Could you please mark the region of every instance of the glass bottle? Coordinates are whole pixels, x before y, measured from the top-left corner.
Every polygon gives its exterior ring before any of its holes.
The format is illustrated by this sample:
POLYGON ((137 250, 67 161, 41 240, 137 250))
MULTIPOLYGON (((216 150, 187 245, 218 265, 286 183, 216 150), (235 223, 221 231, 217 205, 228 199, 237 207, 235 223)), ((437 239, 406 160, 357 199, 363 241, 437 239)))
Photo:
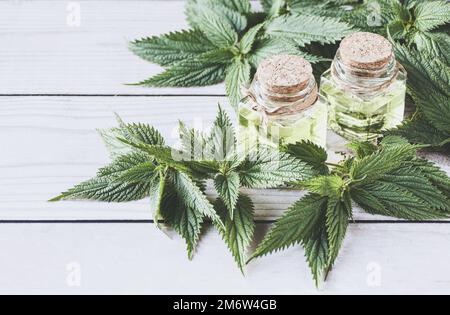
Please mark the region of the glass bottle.
POLYGON ((398 126, 404 119, 407 74, 404 68, 396 61, 392 46, 388 40, 377 34, 359 32, 346 37, 342 42, 330 69, 322 75, 320 92, 327 101, 329 108, 329 127, 334 131, 348 140, 367 141, 372 141, 377 139, 383 131, 398 126))
POLYGON ((288 55, 278 55, 262 61, 258 68, 254 79, 250 86, 245 92, 245 96, 239 106, 239 135, 240 143, 248 150, 258 145, 275 146, 294 143, 304 140, 309 140, 323 147, 326 147, 327 123, 327 104, 318 96, 318 89, 310 63, 298 56, 288 55))

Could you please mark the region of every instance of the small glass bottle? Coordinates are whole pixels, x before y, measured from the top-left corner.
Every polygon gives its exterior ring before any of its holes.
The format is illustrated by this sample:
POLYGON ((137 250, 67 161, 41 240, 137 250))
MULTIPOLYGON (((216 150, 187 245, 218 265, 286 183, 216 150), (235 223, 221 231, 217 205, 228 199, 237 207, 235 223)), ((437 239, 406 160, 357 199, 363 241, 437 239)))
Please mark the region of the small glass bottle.
POLYGON ((396 61, 392 46, 389 41, 380 35, 363 32, 359 32, 346 37, 342 42, 330 69, 322 75, 320 92, 326 100, 329 106, 329 127, 334 131, 348 140, 367 141, 372 141, 380 137, 383 131, 398 126, 404 119, 407 74, 404 68, 396 61))
POLYGON ((327 125, 327 104, 319 97, 318 88, 313 73, 311 64, 299 56, 287 55, 278 55, 262 61, 258 68, 255 77, 244 98, 239 105, 239 120, 240 124, 239 133, 240 144, 244 145, 247 150, 259 145, 274 146, 294 143, 304 140, 309 140, 323 147, 326 147, 327 125))

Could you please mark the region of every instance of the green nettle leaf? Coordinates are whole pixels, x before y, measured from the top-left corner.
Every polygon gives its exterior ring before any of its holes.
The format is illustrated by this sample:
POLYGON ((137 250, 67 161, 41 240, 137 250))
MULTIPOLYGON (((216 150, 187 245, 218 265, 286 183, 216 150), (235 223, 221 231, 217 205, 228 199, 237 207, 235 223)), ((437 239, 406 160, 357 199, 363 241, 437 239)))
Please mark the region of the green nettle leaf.
MULTIPOLYGON (((352 202, 356 203, 369 214, 387 216, 409 220, 432 220, 448 218, 450 214, 450 179, 447 174, 428 161, 416 158, 417 147, 410 145, 406 139, 394 136, 383 138, 379 147, 368 143, 352 143, 351 148, 357 153, 357 157, 351 157, 341 162, 327 175, 320 175, 299 184, 311 193, 297 202, 275 224, 252 257, 257 258, 297 244, 303 245, 307 259, 317 285, 326 277, 333 267, 343 243, 349 223, 353 215, 352 202)), ((310 144, 301 143, 284 148, 297 157, 304 156, 304 160, 309 160, 318 155, 324 161, 327 157, 310 144)))
POLYGON ((182 199, 185 206, 193 209, 199 213, 210 218, 216 223, 220 225, 224 225, 223 224, 213 207, 207 199, 205 195, 189 176, 183 173, 175 172, 176 173, 170 174, 169 179, 177 193, 182 199))
POLYGON ((258 33, 260 32, 264 25, 265 24, 261 23, 250 29, 242 38, 240 44, 240 49, 241 53, 245 55, 251 52, 252 49, 257 37, 258 33))
POLYGON ((154 177, 151 182, 149 191, 150 199, 150 207, 154 213, 153 218, 157 225, 159 226, 159 222, 161 218, 161 212, 165 189, 167 183, 166 180, 166 173, 159 173, 159 177, 154 177))
POLYGON ((290 39, 296 43, 297 45, 302 47, 313 42, 317 42, 323 44, 333 43, 352 33, 351 28, 348 24, 341 22, 337 19, 312 15, 292 14, 293 15, 282 16, 275 19, 267 24, 266 29, 266 33, 271 36, 284 38, 285 39, 290 39))
POLYGON ((213 160, 218 162, 229 161, 234 159, 236 155, 236 136, 233 125, 229 117, 225 111, 219 105, 218 113, 217 117, 214 123, 210 134, 208 138, 208 144, 207 149, 213 160))
POLYGON ((256 152, 251 152, 249 155, 238 168, 241 179, 241 183, 246 187, 251 188, 270 188, 279 186, 287 183, 305 180, 313 176, 313 171, 307 164, 286 153, 274 151, 270 149, 262 148, 256 152))
POLYGON ((209 18, 205 18, 202 24, 201 29, 211 41, 215 45, 220 48, 230 47, 236 44, 238 40, 238 34, 232 28, 229 24, 224 22, 218 18, 204 14, 209 18))
POLYGON ((299 143, 286 145, 284 151, 299 159, 311 166, 312 166, 314 171, 321 175, 326 175, 330 172, 326 163, 328 156, 327 152, 322 148, 312 142, 308 141, 304 141, 299 143))
POLYGON ((422 144, 428 144, 439 147, 448 144, 450 137, 450 131, 448 122, 450 118, 450 112, 448 102, 450 95, 448 87, 450 82, 450 67, 426 52, 414 52, 410 51, 404 46, 396 45, 395 48, 397 56, 408 72, 408 83, 410 92, 418 107, 419 112, 414 117, 411 121, 406 122, 396 130, 388 131, 387 134, 394 134, 404 136, 412 142, 422 144))
POLYGON ((287 248, 297 244, 302 244, 305 249, 305 253, 317 285, 325 273, 328 263, 329 252, 328 245, 328 237, 326 231, 326 226, 327 198, 316 195, 308 195, 296 203, 277 221, 264 240, 258 247, 252 257, 252 259, 270 254, 287 248))
POLYGON ((141 181, 124 182, 116 180, 131 169, 147 163, 151 158, 146 154, 135 152, 122 156, 113 161, 110 165, 100 169, 96 177, 77 185, 68 191, 50 201, 71 200, 93 200, 111 202, 122 202, 139 200, 148 196, 151 183, 152 173, 148 174, 149 179, 141 181))
POLYGON ((245 15, 251 13, 251 4, 249 0, 228 0, 230 1, 225 1, 224 5, 235 11, 239 12, 245 15))
POLYGON ((178 32, 173 32, 159 37, 155 36, 134 41, 130 43, 130 50, 138 56, 145 60, 164 66, 172 66, 187 59, 191 59, 196 58, 198 55, 217 49, 200 30, 183 30, 178 32))
POLYGON ((399 136, 403 137, 407 139, 412 143, 418 144, 425 145, 429 144, 434 147, 438 147, 443 146, 450 143, 450 135, 437 129, 428 122, 423 116, 416 115, 413 119, 407 120, 401 125, 395 129, 387 131, 385 135, 392 135, 399 136))
POLYGON ((125 124, 118 115, 116 117, 119 124, 119 128, 113 128, 105 130, 98 130, 99 133, 103 140, 112 160, 125 154, 129 153, 134 149, 119 140, 119 138, 123 138, 133 142, 154 145, 164 145, 164 140, 161 134, 154 128, 146 124, 125 124))
POLYGON ((251 68, 250 63, 246 60, 235 59, 231 66, 228 69, 226 77, 226 84, 227 94, 229 95, 230 101, 232 106, 237 107, 242 98, 241 95, 241 91, 242 87, 246 85, 250 80, 250 76, 251 68))
POLYGON ((264 10, 269 17, 275 17, 281 14, 287 3, 287 0, 261 0, 264 10))
POLYGON ((252 65, 256 68, 260 63, 262 61, 275 55, 283 54, 287 54, 300 56, 304 58, 313 64, 325 60, 324 58, 313 55, 300 50, 296 44, 293 41, 281 38, 274 38, 264 37, 266 38, 257 39, 253 46, 253 51, 249 58, 252 65))
POLYGON ((246 262, 246 252, 253 238, 255 227, 255 223, 253 218, 254 214, 254 205, 250 198, 245 195, 240 194, 231 218, 226 205, 219 198, 215 204, 215 208, 224 223, 225 227, 218 227, 221 234, 242 272, 246 262))
POLYGON ((440 26, 445 24, 450 23, 450 5, 447 1, 441 0, 443 1, 428 1, 419 3, 415 8, 415 17, 416 17, 414 25, 421 31, 430 31, 440 26))
POLYGON ((327 264, 328 268, 327 272, 329 272, 338 256, 340 250, 346 234, 349 223, 349 218, 351 218, 351 213, 352 209, 351 198, 349 194, 346 192, 342 198, 336 197, 329 198, 327 211, 326 218, 326 222, 328 239, 329 247, 329 255, 327 264))
POLYGON ((340 196, 345 187, 345 183, 343 179, 339 176, 335 175, 328 176, 321 176, 315 177, 307 181, 302 183, 302 186, 306 188, 309 191, 323 196, 336 197, 340 196))
POLYGON ((187 250, 189 259, 192 259, 197 244, 200 237, 203 221, 203 214, 199 212, 194 208, 185 205, 183 201, 184 196, 177 196, 176 192, 172 191, 171 193, 165 195, 161 207, 161 213, 167 224, 171 226, 176 231, 185 239, 187 246, 187 250))
POLYGON ((358 159, 361 159, 375 153, 378 149, 378 148, 374 143, 368 142, 353 142, 348 145, 348 146, 355 154, 358 159))
POLYGON ((240 181, 239 174, 235 172, 231 172, 225 175, 217 174, 214 180, 214 185, 216 190, 219 194, 220 198, 227 208, 232 218, 233 217, 233 213, 236 206, 238 200, 239 194, 240 181))
POLYGON ((209 20, 213 20, 225 25, 230 29, 239 32, 244 30, 247 25, 247 20, 246 15, 248 15, 251 8, 249 8, 249 2, 245 0, 238 4, 238 0, 229 0, 225 1, 219 0, 189 0, 187 4, 186 15, 187 13, 187 18, 193 28, 197 28, 203 31, 208 31, 209 20))
POLYGON ((417 148, 414 146, 407 144, 384 148, 380 151, 355 162, 352 166, 350 173, 353 180, 360 183, 366 183, 381 177, 388 172, 397 169, 406 160, 415 155, 417 148))

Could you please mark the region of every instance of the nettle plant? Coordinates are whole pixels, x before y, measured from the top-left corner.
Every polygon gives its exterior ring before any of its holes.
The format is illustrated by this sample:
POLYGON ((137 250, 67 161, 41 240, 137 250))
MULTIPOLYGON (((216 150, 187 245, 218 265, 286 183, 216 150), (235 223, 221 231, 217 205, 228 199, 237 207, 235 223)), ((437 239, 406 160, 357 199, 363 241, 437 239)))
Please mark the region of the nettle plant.
POLYGON ((138 84, 155 87, 180 87, 207 86, 225 81, 227 93, 233 105, 237 105, 241 97, 241 87, 249 82, 252 74, 262 59, 281 53, 300 55, 315 64, 325 58, 308 53, 307 45, 313 43, 325 44, 334 43, 351 33, 351 26, 335 18, 309 14, 281 14, 270 9, 267 1, 263 1, 266 12, 253 12, 249 0, 187 0, 186 16, 191 29, 142 39, 130 43, 130 49, 141 58, 165 67, 165 71, 138 84))
POLYGON ((274 188, 288 183, 311 178, 314 174, 312 168, 299 159, 287 153, 270 148, 261 148, 246 153, 238 150, 234 128, 227 114, 219 107, 219 112, 211 131, 207 134, 188 128, 183 122, 179 125, 181 148, 172 148, 166 145, 162 135, 154 128, 146 124, 127 124, 118 117, 119 127, 100 131, 113 162, 100 170, 95 178, 82 183, 53 199, 52 201, 82 199, 110 202, 126 202, 150 198, 150 207, 154 212, 154 219, 158 225, 162 222, 177 231, 186 241, 189 258, 192 258, 206 219, 210 220, 222 235, 241 270, 246 262, 245 253, 252 240, 255 226, 254 219, 254 206, 250 198, 240 188, 274 188), (212 181, 218 197, 212 204, 208 199, 205 192, 207 181, 212 181))
POLYGON ((176 148, 169 147, 156 129, 146 124, 127 124, 118 117, 119 127, 99 131, 111 155, 112 163, 98 171, 97 176, 76 186, 52 200, 95 200, 109 202, 126 202, 149 198, 156 225, 163 223, 174 229, 185 239, 189 258, 192 258, 206 221, 211 221, 223 238, 242 272, 247 260, 247 253, 253 240, 255 227, 254 206, 251 199, 242 188, 254 188, 261 189, 283 187, 295 188, 309 191, 308 195, 297 202, 276 223, 265 239, 251 256, 249 260, 298 244, 302 245, 317 285, 327 276, 334 264, 345 237, 349 223, 353 218, 353 205, 357 204, 368 213, 410 220, 424 220, 448 218, 450 214, 450 179, 447 174, 431 163, 415 156, 419 146, 409 144, 406 139, 395 136, 386 137, 379 146, 369 143, 350 143, 354 155, 337 164, 329 164, 326 151, 311 142, 305 142, 284 146, 279 149, 259 146, 247 152, 239 149, 233 125, 225 112, 220 107, 218 115, 209 133, 199 132, 180 123, 180 146, 176 148), (215 194, 205 195, 208 182, 214 188, 215 194), (218 196, 214 201, 210 201, 212 195, 218 196))

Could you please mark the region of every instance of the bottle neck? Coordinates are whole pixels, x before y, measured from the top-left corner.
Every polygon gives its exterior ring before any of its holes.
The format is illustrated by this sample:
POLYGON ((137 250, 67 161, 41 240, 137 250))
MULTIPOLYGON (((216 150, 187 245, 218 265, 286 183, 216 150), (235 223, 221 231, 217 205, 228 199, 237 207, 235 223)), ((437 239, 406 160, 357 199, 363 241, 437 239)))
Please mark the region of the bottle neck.
POLYGON ((394 53, 385 66, 379 69, 363 69, 344 63, 341 56, 340 50, 339 49, 332 64, 331 71, 334 81, 345 90, 362 97, 367 96, 372 97, 384 92, 396 79, 400 69, 400 64, 396 61, 394 53))
POLYGON ((275 116, 294 115, 310 107, 315 104, 318 98, 318 88, 315 80, 313 76, 312 76, 304 89, 293 93, 275 93, 264 88, 262 84, 258 80, 256 76, 253 81, 248 92, 250 98, 253 103, 252 106, 256 110, 265 112, 268 116, 275 116))

